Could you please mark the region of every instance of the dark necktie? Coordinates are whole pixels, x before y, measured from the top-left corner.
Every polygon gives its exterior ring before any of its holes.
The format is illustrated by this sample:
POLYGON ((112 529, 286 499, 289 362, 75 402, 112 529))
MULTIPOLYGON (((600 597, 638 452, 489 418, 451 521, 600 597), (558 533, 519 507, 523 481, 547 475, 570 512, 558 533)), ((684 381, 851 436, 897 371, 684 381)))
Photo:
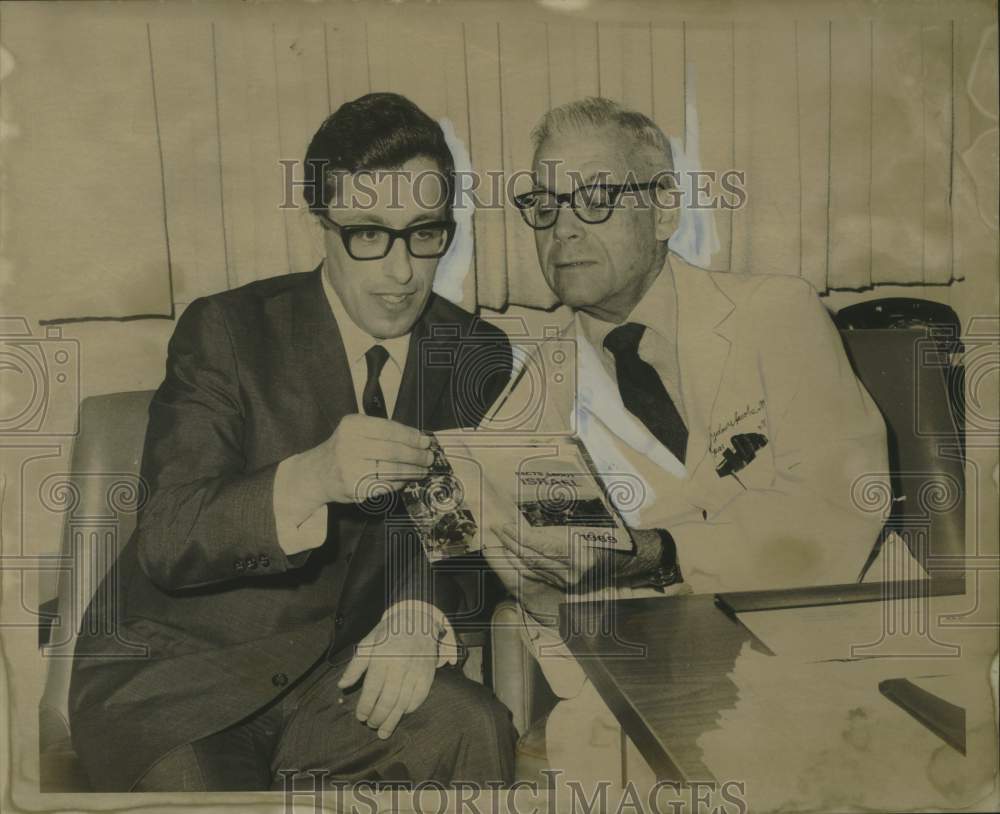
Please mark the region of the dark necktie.
POLYGON ((388 352, 383 346, 375 344, 365 354, 367 366, 367 378, 362 397, 362 408, 365 414, 376 417, 388 418, 385 400, 379 382, 379 378, 383 367, 389 356, 388 352))
POLYGON ((605 338, 604 345, 614 356, 618 386, 625 407, 643 423, 655 437, 683 463, 685 456, 688 432, 683 420, 654 368, 639 357, 638 347, 646 326, 629 322, 614 328, 605 338))

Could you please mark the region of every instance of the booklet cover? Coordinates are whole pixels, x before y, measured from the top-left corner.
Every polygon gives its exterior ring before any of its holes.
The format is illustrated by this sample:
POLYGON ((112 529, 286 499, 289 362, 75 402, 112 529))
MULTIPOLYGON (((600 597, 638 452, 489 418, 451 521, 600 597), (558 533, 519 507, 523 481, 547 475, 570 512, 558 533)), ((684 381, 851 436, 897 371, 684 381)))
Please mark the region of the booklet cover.
POLYGON ((581 441, 573 436, 498 436, 467 430, 453 430, 435 434, 433 444, 435 459, 428 477, 405 486, 401 495, 429 559, 433 561, 478 551, 483 545, 482 536, 491 524, 514 524, 520 529, 534 527, 565 527, 568 546, 583 545, 625 551, 634 551, 633 541, 581 441))

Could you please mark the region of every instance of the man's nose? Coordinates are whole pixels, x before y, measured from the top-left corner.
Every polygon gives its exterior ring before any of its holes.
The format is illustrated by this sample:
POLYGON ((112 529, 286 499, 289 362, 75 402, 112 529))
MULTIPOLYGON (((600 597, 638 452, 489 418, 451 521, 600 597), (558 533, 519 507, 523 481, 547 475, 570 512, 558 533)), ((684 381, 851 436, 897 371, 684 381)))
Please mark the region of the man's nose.
POLYGON ((555 238, 561 242, 576 239, 582 236, 582 223, 568 204, 560 206, 558 211, 553 229, 555 238))
POLYGON ((405 240, 397 239, 391 248, 386 260, 386 269, 389 276, 396 282, 400 284, 408 283, 413 276, 411 258, 405 240))

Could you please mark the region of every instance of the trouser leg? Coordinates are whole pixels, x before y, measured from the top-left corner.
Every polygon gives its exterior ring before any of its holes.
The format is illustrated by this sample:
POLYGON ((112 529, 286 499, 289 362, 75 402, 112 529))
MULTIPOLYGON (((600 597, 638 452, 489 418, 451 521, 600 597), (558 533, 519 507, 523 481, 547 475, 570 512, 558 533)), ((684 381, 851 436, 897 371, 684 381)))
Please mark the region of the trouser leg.
POLYGON ((485 688, 464 677, 460 672, 447 668, 438 670, 428 697, 418 710, 404 716, 393 734, 385 740, 354 716, 360 692, 343 695, 336 684, 346 665, 330 666, 300 699, 289 719, 271 766, 274 788, 284 787, 284 774, 309 789, 318 777, 331 784, 360 782, 407 783, 435 781, 445 785, 458 781, 485 784, 490 781, 508 783, 512 780, 515 733, 507 709, 485 688))
POLYGON ((162 757, 140 777, 132 787, 131 792, 195 792, 210 791, 209 787, 191 743, 176 748, 162 757))
POLYGON ((270 759, 281 730, 282 714, 279 706, 272 706, 231 727, 175 749, 160 758, 132 787, 135 792, 218 791, 267 790, 271 784, 270 759))

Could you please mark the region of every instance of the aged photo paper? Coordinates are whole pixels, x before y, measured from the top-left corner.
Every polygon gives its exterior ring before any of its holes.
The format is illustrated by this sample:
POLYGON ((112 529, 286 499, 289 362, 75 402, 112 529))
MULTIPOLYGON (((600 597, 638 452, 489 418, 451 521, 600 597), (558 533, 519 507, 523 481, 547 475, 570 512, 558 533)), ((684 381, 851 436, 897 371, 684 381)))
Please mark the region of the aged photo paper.
POLYGON ((55 0, 0 0, 0 807, 6 812, 162 811, 245 812, 691 812, 996 811, 1000 806, 998 731, 1000 340, 998 9, 990 0, 55 0))

